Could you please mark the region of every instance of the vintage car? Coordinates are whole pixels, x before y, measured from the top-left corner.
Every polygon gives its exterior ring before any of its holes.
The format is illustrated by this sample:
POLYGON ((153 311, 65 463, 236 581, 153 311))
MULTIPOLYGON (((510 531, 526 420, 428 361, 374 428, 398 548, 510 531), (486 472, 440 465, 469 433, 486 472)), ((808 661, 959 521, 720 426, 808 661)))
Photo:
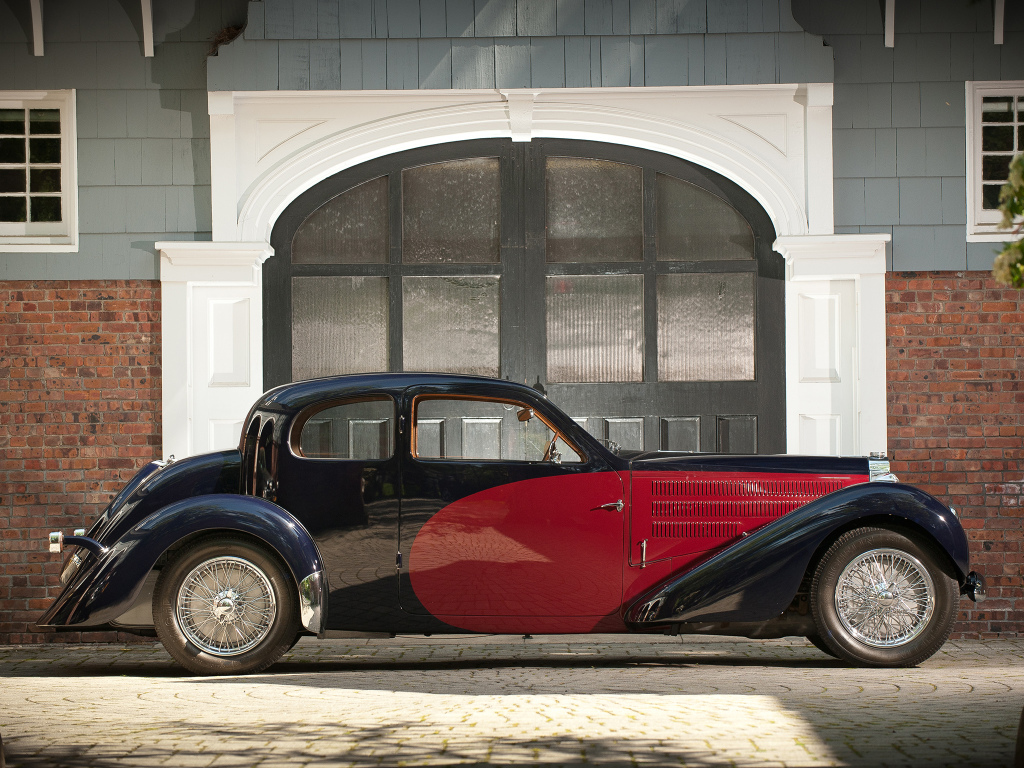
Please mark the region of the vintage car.
POLYGON ((61 576, 64 590, 37 623, 60 631, 109 628, 157 636, 174 658, 193 673, 253 673, 273 663, 305 633, 703 633, 761 638, 804 635, 824 652, 849 662, 875 666, 915 665, 933 654, 949 637, 961 595, 982 599, 986 582, 969 569, 967 538, 953 509, 917 488, 897 483, 884 459, 621 451, 593 437, 533 388, 506 381, 459 375, 392 373, 325 378, 284 385, 265 393, 249 412, 238 449, 147 465, 127 484, 86 532, 49 534, 50 552, 75 545, 61 576))

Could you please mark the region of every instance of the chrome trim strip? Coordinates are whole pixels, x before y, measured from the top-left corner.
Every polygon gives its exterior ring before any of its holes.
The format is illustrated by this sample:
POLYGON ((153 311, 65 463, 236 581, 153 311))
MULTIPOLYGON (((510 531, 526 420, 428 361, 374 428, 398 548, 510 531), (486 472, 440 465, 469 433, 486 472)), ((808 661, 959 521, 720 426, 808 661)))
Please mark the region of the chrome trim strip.
POLYGON ((323 572, 318 570, 302 579, 299 586, 300 619, 305 629, 318 634, 323 631, 322 620, 322 590, 324 582, 323 572))

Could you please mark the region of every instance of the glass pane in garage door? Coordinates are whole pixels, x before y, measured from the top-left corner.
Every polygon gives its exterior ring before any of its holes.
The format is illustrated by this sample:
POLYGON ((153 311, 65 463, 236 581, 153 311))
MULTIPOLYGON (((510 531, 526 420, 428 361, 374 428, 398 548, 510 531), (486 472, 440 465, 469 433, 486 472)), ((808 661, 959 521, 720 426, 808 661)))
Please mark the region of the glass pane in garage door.
POLYGON ((360 373, 387 369, 388 355, 388 300, 387 279, 382 277, 321 276, 292 278, 292 371, 293 381, 331 375, 360 373))
POLYGON ((472 374, 498 377, 500 368, 500 280, 498 276, 464 276, 454 277, 411 276, 403 278, 403 353, 405 370, 472 374))
POLYGON ((657 281, 658 317, 658 359, 659 381, 741 381, 754 379, 754 273, 739 273, 692 273, 659 275, 657 281))
POLYGON ((402 259, 407 264, 442 264, 495 263, 499 261, 500 184, 499 159, 495 157, 478 157, 425 165, 402 171, 402 259))
POLYGON ((388 251, 388 211, 387 206, 388 190, 387 177, 380 177, 358 185, 326 202, 307 217, 297 230, 292 242, 292 258, 294 263, 311 264, 333 264, 386 263, 388 251))
POLYGON ((738 211, 721 198, 693 184, 665 174, 658 173, 656 185, 657 203, 657 260, 709 261, 726 260, 752 260, 754 256, 754 238, 749 224, 738 211))
POLYGON ((643 250, 642 169, 636 166, 588 158, 550 157, 546 162, 547 238, 547 261, 587 263, 642 260, 643 250))
POLYGON ((556 275, 546 277, 547 329, 547 380, 554 382, 635 382, 643 379, 643 275, 556 275))

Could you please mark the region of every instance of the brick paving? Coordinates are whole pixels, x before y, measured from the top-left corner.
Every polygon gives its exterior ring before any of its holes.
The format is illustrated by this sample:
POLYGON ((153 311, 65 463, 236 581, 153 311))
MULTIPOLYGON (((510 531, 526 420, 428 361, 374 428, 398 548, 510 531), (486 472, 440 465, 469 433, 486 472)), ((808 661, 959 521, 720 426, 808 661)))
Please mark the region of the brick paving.
POLYGON ((0 728, 9 766, 228 766, 534 764, 553 765, 806 766, 1009 766, 1024 698, 1024 640, 951 641, 934 657, 914 670, 849 669, 800 640, 763 641, 596 636, 588 638, 546 637, 417 638, 329 640, 305 639, 266 674, 213 679, 185 676, 159 645, 0 646, 0 728))

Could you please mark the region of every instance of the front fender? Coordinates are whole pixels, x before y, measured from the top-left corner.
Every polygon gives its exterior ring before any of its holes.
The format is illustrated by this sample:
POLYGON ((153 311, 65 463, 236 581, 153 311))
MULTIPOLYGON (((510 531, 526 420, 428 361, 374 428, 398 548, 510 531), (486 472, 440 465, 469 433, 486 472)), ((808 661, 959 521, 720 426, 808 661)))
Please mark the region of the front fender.
POLYGON ((216 531, 244 533, 262 540, 284 560, 294 577, 304 626, 317 633, 324 628, 327 586, 320 554, 313 540, 299 521, 285 509, 260 498, 229 494, 218 494, 193 497, 165 506, 137 524, 111 545, 88 567, 80 571, 54 603, 38 621, 37 625, 65 628, 80 628, 104 625, 130 609, 142 588, 144 580, 162 554, 175 544, 195 534, 216 531))
POLYGON ((870 517, 868 524, 907 521, 925 532, 944 550, 954 564, 961 584, 969 571, 968 546, 965 532, 951 510, 932 496, 912 486, 900 484, 866 483, 851 486, 816 500, 767 525, 683 574, 676 574, 643 594, 626 609, 625 621, 635 628, 682 622, 766 621, 781 614, 794 599, 814 554, 835 532, 870 517))

